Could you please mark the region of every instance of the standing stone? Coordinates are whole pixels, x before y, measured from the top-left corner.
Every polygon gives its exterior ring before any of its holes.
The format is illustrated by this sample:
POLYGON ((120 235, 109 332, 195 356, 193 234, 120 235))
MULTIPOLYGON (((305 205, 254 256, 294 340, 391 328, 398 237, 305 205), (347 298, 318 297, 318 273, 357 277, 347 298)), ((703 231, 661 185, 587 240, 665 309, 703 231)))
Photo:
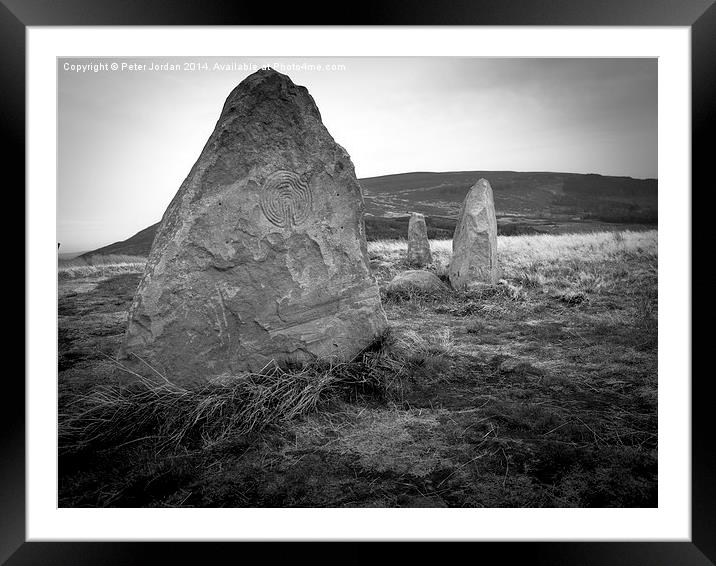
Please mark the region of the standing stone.
POLYGON ((453 251, 448 273, 451 285, 456 289, 462 289, 473 284, 496 284, 499 276, 497 260, 497 225, 492 188, 487 180, 481 178, 470 190, 462 205, 453 239, 453 251))
POLYGON ((432 272, 425 270, 407 270, 394 276, 387 286, 387 290, 397 290, 405 288, 415 288, 427 291, 431 291, 447 289, 447 286, 432 272))
POLYGON ((432 262, 432 258, 430 246, 427 234, 426 224, 424 215, 419 213, 412 213, 409 221, 408 230, 408 250, 407 254, 408 264, 416 266, 423 267, 432 262))
POLYGON ((260 369, 269 363, 304 362, 319 357, 350 358, 372 342, 387 326, 376 282, 370 273, 363 220, 364 200, 349 154, 329 135, 314 101, 305 87, 295 85, 286 75, 263 69, 247 77, 229 94, 215 128, 198 159, 163 216, 129 314, 129 322, 119 358, 138 361, 137 356, 174 382, 188 383, 260 369))

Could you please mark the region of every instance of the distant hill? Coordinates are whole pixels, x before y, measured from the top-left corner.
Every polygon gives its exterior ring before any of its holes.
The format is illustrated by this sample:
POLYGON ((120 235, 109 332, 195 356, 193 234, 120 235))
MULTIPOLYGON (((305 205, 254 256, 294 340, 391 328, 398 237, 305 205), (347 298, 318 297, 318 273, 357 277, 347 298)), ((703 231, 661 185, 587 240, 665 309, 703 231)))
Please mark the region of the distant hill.
POLYGON ((159 224, 158 222, 144 229, 127 239, 87 252, 80 257, 90 256, 98 254, 107 255, 113 254, 128 255, 148 256, 159 224))
MULTIPOLYGON (((503 234, 553 233, 646 225, 654 225, 658 222, 657 199, 657 179, 637 179, 589 174, 494 171, 469 171, 465 172, 416 172, 360 179, 366 205, 366 234, 368 240, 406 238, 409 212, 421 212, 427 216, 428 234, 430 238, 451 238, 460 206, 470 187, 481 177, 487 178, 493 188, 499 232, 503 234)), ((86 256, 98 254, 148 255, 157 228, 158 222, 125 240, 82 254, 86 256)))
POLYGON ((365 197, 367 212, 380 216, 393 213, 421 212, 425 214, 455 217, 468 190, 479 178, 485 177, 493 187, 497 216, 515 215, 542 218, 563 217, 619 222, 657 223, 657 179, 640 180, 627 177, 614 177, 589 174, 495 171, 469 171, 471 172, 423 173, 410 173, 361 179, 365 197))

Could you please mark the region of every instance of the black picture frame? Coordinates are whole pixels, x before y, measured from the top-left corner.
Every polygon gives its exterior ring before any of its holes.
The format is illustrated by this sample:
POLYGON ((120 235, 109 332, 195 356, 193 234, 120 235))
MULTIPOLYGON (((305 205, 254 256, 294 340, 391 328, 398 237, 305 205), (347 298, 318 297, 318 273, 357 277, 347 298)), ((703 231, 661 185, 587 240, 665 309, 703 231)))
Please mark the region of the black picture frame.
MULTIPOLYGON (((710 143, 714 130, 714 102, 716 98, 716 74, 712 58, 716 53, 716 8, 710 0, 487 0, 473 2, 426 0, 411 5, 404 0, 370 0, 330 9, 318 4, 295 3, 283 6, 223 0, 101 0, 0 0, 0 129, 5 146, 5 171, 13 176, 15 188, 25 184, 25 33, 28 26, 171 25, 316 25, 322 18, 325 25, 446 25, 685 26, 691 28, 692 86, 692 196, 709 190, 710 143)), ((460 543, 481 545, 467 550, 469 556, 482 562, 556 564, 628 564, 675 565, 716 563, 716 447, 711 416, 711 374, 694 371, 682 379, 692 379, 692 537, 690 542, 528 542, 460 543)), ((0 417, 0 560, 8 564, 119 564, 186 561, 210 563, 222 556, 233 561, 249 558, 243 548, 238 554, 234 543, 25 542, 25 406, 8 400, 24 397, 24 385, 9 371, 4 384, 5 401, 0 417)), ((319 549, 312 543, 282 543, 268 549, 260 543, 261 560, 297 558, 296 553, 313 557, 332 556, 334 560, 360 562, 385 553, 388 543, 352 543, 349 551, 344 543, 323 543, 319 549)), ((708 241, 708 222, 698 223, 693 219, 692 241, 708 241)), ((422 542, 400 552, 427 554, 422 542)), ((432 545, 444 557, 445 546, 432 545)), ((699 340, 694 332, 692 351, 699 340)))

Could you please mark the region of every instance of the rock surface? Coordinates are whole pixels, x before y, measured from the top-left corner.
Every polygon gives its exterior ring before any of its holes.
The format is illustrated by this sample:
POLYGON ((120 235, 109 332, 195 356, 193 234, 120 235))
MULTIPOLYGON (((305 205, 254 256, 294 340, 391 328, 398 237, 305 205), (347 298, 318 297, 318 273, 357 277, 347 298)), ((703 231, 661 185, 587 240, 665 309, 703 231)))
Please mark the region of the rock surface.
POLYGON ((463 289, 474 283, 483 283, 496 284, 499 277, 497 257, 497 225, 492 188, 487 180, 481 178, 470 190, 462 205, 453 239, 453 252, 448 271, 450 283, 456 289, 463 289))
POLYGON ((434 290, 445 289, 446 285, 432 272, 424 270, 408 270, 398 274, 388 283, 388 289, 393 290, 411 287, 418 288, 422 290, 434 290))
POLYGON ((257 371, 273 360, 280 364, 333 356, 346 360, 371 343, 387 326, 377 284, 370 273, 363 220, 364 200, 349 154, 330 136, 308 91, 274 70, 261 70, 247 77, 229 94, 215 128, 201 154, 163 216, 130 311, 128 328, 119 354, 122 360, 141 358, 176 383, 196 382, 245 371, 257 371))
POLYGON ((424 215, 419 213, 412 213, 409 221, 408 232, 408 249, 407 254, 408 264, 416 266, 423 267, 432 262, 432 256, 429 242, 427 234, 427 229, 424 215))

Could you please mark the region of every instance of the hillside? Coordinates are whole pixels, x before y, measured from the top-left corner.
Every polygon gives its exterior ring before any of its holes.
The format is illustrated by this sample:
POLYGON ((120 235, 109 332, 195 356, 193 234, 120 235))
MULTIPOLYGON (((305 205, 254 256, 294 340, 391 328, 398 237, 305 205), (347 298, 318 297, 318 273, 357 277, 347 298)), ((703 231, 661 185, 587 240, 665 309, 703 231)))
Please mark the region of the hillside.
POLYGON ((80 257, 98 254, 107 255, 134 255, 147 256, 153 242, 156 231, 160 223, 156 223, 144 229, 127 239, 122 241, 117 242, 83 254, 80 257))
POLYGON ((488 171, 437 173, 410 173, 361 179, 365 197, 367 212, 379 216, 416 211, 426 214, 454 217, 458 214, 460 205, 470 187, 482 176, 491 182, 498 216, 521 216, 541 218, 559 217, 600 220, 606 222, 655 223, 657 219, 657 179, 640 180, 627 177, 613 177, 590 174, 488 171))
MULTIPOLYGON (((366 232, 368 241, 404 238, 407 232, 408 213, 421 212, 427 215, 428 235, 432 238, 451 238, 460 206, 471 185, 481 177, 489 180, 494 192, 499 232, 504 235, 521 234, 582 232, 615 228, 634 227, 657 224, 657 180, 605 176, 590 174, 493 171, 469 171, 465 172, 416 172, 360 179, 366 204, 366 232)), ((125 240, 82 254, 88 256, 99 254, 148 255, 157 228, 158 222, 125 240)))

